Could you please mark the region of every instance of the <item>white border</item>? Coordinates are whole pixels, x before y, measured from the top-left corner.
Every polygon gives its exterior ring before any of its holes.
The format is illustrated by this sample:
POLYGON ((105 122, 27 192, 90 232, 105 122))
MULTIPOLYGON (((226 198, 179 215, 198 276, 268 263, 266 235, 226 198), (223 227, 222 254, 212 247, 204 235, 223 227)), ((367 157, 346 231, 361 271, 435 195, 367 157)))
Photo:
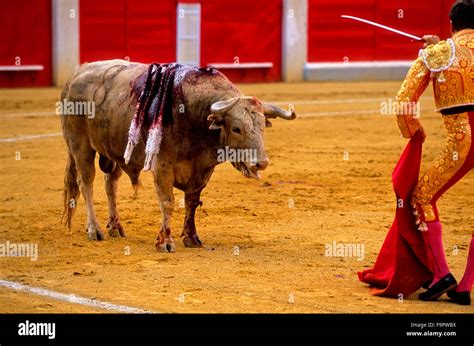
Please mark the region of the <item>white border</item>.
POLYGON ((89 307, 124 313, 136 314, 153 313, 157 313, 150 311, 141 309, 122 305, 115 304, 98 300, 77 296, 73 294, 65 294, 41 288, 26 285, 11 281, 0 279, 0 287, 33 294, 57 300, 89 307))

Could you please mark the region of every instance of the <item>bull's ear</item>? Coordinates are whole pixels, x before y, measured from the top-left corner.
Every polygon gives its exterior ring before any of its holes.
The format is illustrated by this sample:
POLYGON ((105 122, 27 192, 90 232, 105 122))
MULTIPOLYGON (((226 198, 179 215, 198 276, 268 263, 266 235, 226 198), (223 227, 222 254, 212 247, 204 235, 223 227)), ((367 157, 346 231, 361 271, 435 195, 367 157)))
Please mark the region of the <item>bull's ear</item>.
POLYGON ((211 123, 209 127, 210 130, 216 130, 223 129, 224 127, 224 119, 223 115, 219 114, 212 114, 208 116, 207 120, 212 122, 211 123))
POLYGON ((272 123, 266 118, 265 119, 265 127, 267 128, 272 127, 272 123))

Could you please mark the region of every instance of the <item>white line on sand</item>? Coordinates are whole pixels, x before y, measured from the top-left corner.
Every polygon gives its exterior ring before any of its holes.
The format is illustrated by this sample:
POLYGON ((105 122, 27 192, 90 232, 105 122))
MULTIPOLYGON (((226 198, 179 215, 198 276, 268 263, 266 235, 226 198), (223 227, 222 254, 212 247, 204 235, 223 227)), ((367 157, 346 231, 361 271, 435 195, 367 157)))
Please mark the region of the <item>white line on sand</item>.
POLYGON ((28 113, 16 113, 4 114, 0 114, 0 118, 5 118, 14 117, 12 118, 21 117, 28 117, 45 116, 49 116, 58 115, 54 112, 32 112, 28 113))
MULTIPOLYGON (((360 98, 358 99, 340 99, 318 100, 309 100, 289 101, 279 102, 281 101, 269 102, 278 105, 286 105, 290 104, 295 105, 307 105, 330 104, 345 104, 368 103, 379 103, 385 100, 378 98, 360 98)), ((354 115, 365 114, 372 114, 381 113, 377 108, 372 110, 362 110, 342 111, 320 112, 314 112, 298 114, 299 117, 313 117, 354 115)), ((48 133, 50 134, 36 135, 27 135, 18 137, 6 138, 0 138, 0 143, 11 142, 15 142, 25 140, 29 140, 60 136, 63 133, 48 133)), ((55 113, 25 113, 24 116, 42 115, 53 114, 55 113)), ((0 119, 3 116, 17 116, 14 114, 10 114, 6 115, 0 115, 0 119)), ((425 96, 420 99, 425 100, 430 98, 429 96, 425 96)), ((22 116, 22 114, 18 114, 18 116, 22 116)))
POLYGON ((57 133, 52 133, 33 135, 28 135, 16 137, 6 138, 0 138, 0 143, 13 142, 21 141, 26 140, 38 139, 50 137, 54 137, 61 136, 63 132, 55 132, 57 133))
MULTIPOLYGON (((270 103, 278 105, 286 105, 290 104, 297 105, 319 105, 342 104, 347 104, 370 103, 374 103, 387 102, 388 98, 357 98, 353 99, 337 99, 315 100, 305 100, 283 101, 267 101, 270 103)), ((15 117, 50 116, 58 115, 54 112, 31 112, 29 113, 22 113, 0 114, 0 118, 15 117)), ((424 101, 433 98, 429 96, 424 96, 420 98, 420 101, 424 101)))
MULTIPOLYGON (((306 100, 284 101, 267 101, 270 103, 277 105, 290 105, 288 104, 297 105, 314 105, 345 104, 369 103, 375 103, 379 104, 382 102, 388 102, 388 97, 386 98, 367 98, 345 99, 337 99, 315 100, 306 100)), ((420 97, 420 101, 425 101, 433 98, 429 96, 420 97)))
POLYGON ((71 294, 65 294, 41 288, 26 285, 11 281, 0 279, 0 286, 18 291, 30 293, 65 302, 102 309, 124 313, 157 313, 150 311, 144 310, 137 308, 105 302, 93 299, 81 297, 71 294))
MULTIPOLYGON (((375 114, 380 113, 380 110, 375 109, 371 110, 364 110, 344 111, 322 112, 316 112, 304 113, 298 114, 298 117, 307 118, 315 117, 334 116, 357 115, 371 114, 375 114)), ((27 135, 18 137, 4 138, 0 138, 0 143, 14 142, 21 141, 38 139, 50 137, 55 137, 60 136, 63 134, 60 132, 56 133, 53 133, 37 135, 27 135)))
POLYGON ((297 114, 298 117, 309 118, 313 117, 334 116, 354 115, 375 114, 380 114, 380 110, 376 109, 371 109, 373 110, 364 110, 344 111, 322 112, 313 112, 297 114))

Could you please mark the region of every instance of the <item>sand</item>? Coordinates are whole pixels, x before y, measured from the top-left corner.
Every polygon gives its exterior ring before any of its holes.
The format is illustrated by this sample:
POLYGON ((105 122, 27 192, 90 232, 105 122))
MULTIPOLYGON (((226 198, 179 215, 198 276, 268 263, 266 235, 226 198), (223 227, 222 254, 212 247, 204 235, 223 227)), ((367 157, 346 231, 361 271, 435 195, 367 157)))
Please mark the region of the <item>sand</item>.
MULTIPOLYGON (((202 249, 186 249, 179 238, 184 216, 180 203, 183 193, 175 189, 176 207, 171 224, 178 251, 173 254, 156 253, 154 243, 161 218, 150 172, 142 174, 143 186, 137 199, 133 199, 133 190, 126 175, 120 180, 118 209, 128 237, 95 242, 86 240, 84 202, 81 198, 70 232, 61 224, 63 177, 66 160, 66 147, 61 136, 0 143, 0 243, 38 243, 38 259, 15 257, 0 257, 0 278, 61 292, 159 312, 312 313, 474 313, 474 308, 451 304, 446 297, 435 303, 419 302, 415 295, 398 300, 372 296, 366 285, 357 280, 357 271, 371 267, 394 216, 395 198, 391 185, 391 172, 406 142, 400 136, 393 116, 380 114, 380 101, 387 101, 396 93, 399 82, 379 82, 375 83, 316 83, 239 85, 244 92, 267 101, 292 102, 301 116, 294 121, 274 120, 273 127, 265 131, 265 145, 271 161, 260 181, 246 179, 228 163, 218 166, 202 196, 204 204, 198 209, 196 217, 198 232, 204 244, 202 249), (364 252, 355 257, 327 257, 326 246, 335 243, 363 245, 364 252)), ((0 89, 0 138, 60 132, 60 120, 53 114, 60 91, 54 88, 39 89, 0 89)), ((474 224, 474 176, 472 172, 440 199, 439 207, 444 227, 444 239, 448 262, 457 278, 461 279, 467 256, 467 250, 474 224)), ((0 313, 104 312, 100 310, 0 288, 0 313)), ((424 168, 443 147, 445 135, 441 115, 434 113, 430 91, 422 101, 422 122, 428 135, 423 154, 424 168)), ((95 206, 99 221, 104 230, 107 216, 106 198, 103 186, 103 173, 98 170, 95 182, 95 206)))

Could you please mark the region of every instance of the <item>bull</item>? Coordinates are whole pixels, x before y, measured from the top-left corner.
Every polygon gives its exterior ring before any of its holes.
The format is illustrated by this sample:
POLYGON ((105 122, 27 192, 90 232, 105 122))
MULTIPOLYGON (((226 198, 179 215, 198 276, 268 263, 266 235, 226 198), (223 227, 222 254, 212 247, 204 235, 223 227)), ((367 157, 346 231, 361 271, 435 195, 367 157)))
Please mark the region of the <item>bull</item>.
MULTIPOLYGON (((259 172, 267 167, 269 160, 264 148, 264 128, 271 126, 269 118, 295 119, 296 115, 293 110, 287 111, 253 97, 247 97, 219 71, 181 65, 172 82, 172 93, 163 124, 160 149, 156 156, 156 165, 151 168, 162 215, 161 227, 156 242, 156 249, 161 252, 174 252, 176 248, 170 229, 170 221, 175 204, 173 187, 184 192, 185 215, 182 236, 185 247, 201 247, 202 243, 197 233, 195 223, 195 210, 201 204, 200 195, 207 184, 215 168, 222 160, 217 159, 219 150, 252 150, 255 154, 252 158, 232 161, 232 165, 246 177, 259 178, 259 172)), ((71 114, 65 111, 61 116, 62 131, 68 150, 64 182, 64 223, 70 228, 78 197, 82 193, 85 200, 87 216, 87 237, 91 240, 104 240, 105 236, 97 221, 93 204, 93 183, 95 175, 95 156, 99 153, 99 166, 104 173, 109 215, 107 225, 109 237, 125 237, 117 209, 117 182, 124 171, 128 175, 135 190, 141 184, 139 177, 144 166, 146 146, 144 138, 138 142, 128 160, 124 160, 124 153, 127 149, 129 130, 136 110, 140 92, 144 93, 147 65, 120 60, 110 60, 84 64, 80 66, 62 90, 61 99, 70 103, 92 103, 95 114, 71 114)))

